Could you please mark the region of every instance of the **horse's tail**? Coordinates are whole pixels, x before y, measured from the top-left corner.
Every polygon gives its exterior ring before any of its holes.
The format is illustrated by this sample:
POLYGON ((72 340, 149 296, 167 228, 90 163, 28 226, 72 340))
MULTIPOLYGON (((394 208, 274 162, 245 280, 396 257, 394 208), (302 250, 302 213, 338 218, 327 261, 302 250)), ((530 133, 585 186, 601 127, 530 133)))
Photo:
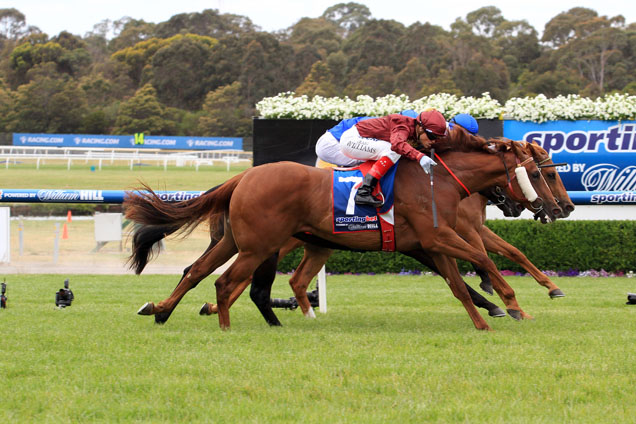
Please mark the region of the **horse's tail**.
POLYGON ((126 213, 126 217, 136 223, 133 233, 132 253, 128 261, 130 267, 135 269, 136 275, 141 273, 155 252, 155 244, 164 238, 179 231, 187 235, 199 224, 206 219, 210 220, 211 235, 215 238, 222 234, 222 220, 218 218, 223 216, 228 208, 232 193, 244 174, 243 172, 224 183, 209 190, 197 198, 177 203, 168 203, 161 200, 156 193, 145 185, 142 192, 128 193, 124 206, 126 213))

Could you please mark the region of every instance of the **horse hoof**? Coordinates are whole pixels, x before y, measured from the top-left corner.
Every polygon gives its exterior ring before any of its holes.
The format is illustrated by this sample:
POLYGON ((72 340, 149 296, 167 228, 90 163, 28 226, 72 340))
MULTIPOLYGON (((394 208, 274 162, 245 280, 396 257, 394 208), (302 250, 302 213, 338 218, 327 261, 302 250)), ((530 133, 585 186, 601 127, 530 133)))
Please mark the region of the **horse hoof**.
POLYGON ((142 315, 152 315, 153 307, 154 309, 154 305, 152 302, 148 302, 142 306, 137 312, 137 314, 142 315))
POLYGON ((173 311, 168 311, 170 312, 164 312, 156 314, 155 315, 155 323, 158 324, 163 324, 167 321, 170 316, 172 312, 173 311))
POLYGON ((492 295, 494 294, 492 285, 491 284, 486 282, 482 282, 481 284, 480 282, 480 288, 485 292, 490 295, 492 295))
POLYGON ((520 321, 522 318, 521 312, 519 310, 507 309, 508 314, 514 319, 518 321, 520 321))
POLYGON ((205 303, 201 308, 198 314, 202 316, 206 315, 210 315, 218 313, 218 310, 215 305, 209 303, 205 303))
POLYGON ((555 299, 553 298, 565 297, 565 294, 559 289, 555 289, 549 292, 549 294, 550 298, 555 299))
POLYGON ((506 316, 506 314, 501 308, 497 307, 498 308, 493 309, 488 312, 489 316, 494 317, 502 317, 506 316))

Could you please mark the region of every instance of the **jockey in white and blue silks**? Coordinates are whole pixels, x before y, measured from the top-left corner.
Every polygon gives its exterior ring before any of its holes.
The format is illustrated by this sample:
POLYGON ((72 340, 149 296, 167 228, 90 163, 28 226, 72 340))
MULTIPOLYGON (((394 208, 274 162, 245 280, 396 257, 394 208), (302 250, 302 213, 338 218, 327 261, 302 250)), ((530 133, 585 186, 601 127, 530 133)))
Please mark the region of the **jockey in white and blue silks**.
MULTIPOLYGON (((351 128, 360 121, 373 118, 374 117, 356 117, 343 120, 335 126, 325 132, 319 139, 316 144, 315 149, 318 158, 327 163, 342 167, 354 167, 365 161, 351 158, 343 154, 339 145, 342 134, 347 130, 351 128)), ((405 110, 399 113, 412 118, 417 118, 417 113, 413 110, 405 110)))
POLYGON ((454 125, 459 125, 471 134, 473 135, 477 135, 479 128, 477 120, 472 116, 468 114, 462 113, 455 116, 449 120, 449 129, 452 129, 454 125))

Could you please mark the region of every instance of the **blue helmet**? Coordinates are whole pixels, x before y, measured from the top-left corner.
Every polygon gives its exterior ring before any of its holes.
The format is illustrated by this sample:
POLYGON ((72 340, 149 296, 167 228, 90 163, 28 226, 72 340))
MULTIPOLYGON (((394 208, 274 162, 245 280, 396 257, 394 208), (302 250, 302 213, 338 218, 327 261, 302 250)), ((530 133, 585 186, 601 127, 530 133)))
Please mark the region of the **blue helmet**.
POLYGON ((452 130, 454 124, 458 124, 470 133, 476 136, 479 130, 477 120, 469 114, 462 113, 455 116, 449 121, 449 126, 452 130))
POLYGON ((418 117, 418 113, 416 111, 412 110, 404 110, 400 112, 400 114, 415 119, 418 117))

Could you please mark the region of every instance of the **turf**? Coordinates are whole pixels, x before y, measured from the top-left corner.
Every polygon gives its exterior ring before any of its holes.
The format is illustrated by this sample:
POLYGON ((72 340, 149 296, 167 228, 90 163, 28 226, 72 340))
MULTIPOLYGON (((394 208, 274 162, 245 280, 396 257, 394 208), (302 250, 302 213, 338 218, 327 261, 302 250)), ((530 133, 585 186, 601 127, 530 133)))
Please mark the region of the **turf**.
POLYGON ((223 182, 251 166, 241 164, 233 165, 228 173, 225 166, 201 166, 197 172, 193 166, 178 167, 172 166, 165 172, 162 166, 135 166, 133 170, 126 166, 106 166, 99 170, 91 171, 91 164, 76 164, 68 171, 66 166, 54 164, 43 166, 38 170, 32 164, 20 164, 7 167, 0 167, 1 188, 15 188, 36 189, 40 188, 61 189, 85 189, 124 190, 138 187, 141 180, 155 189, 180 190, 205 190, 223 182))
MULTIPOLYGON (((636 280, 625 278, 554 278, 568 297, 550 301, 546 291, 528 277, 507 277, 525 310, 537 318, 532 321, 516 322, 509 318, 486 318, 495 332, 476 332, 464 310, 439 277, 382 275, 366 276, 328 276, 328 313, 310 321, 296 311, 277 310, 283 328, 268 328, 246 295, 232 308, 232 331, 219 331, 217 317, 201 317, 196 313, 203 302, 215 299, 210 278, 186 296, 165 326, 155 325, 152 318, 134 314, 145 301, 158 301, 168 295, 176 283, 175 276, 69 276, 76 299, 71 307, 60 311, 53 306, 54 294, 62 285, 62 278, 55 275, 8 275, 8 309, 0 311, 1 342, 0 347, 0 422, 309 422, 339 423, 438 422, 547 422, 634 422, 636 367, 633 355, 636 332, 636 306, 625 305, 627 291, 635 291, 636 280)), ((290 297, 286 276, 279 276, 274 296, 290 297)))

